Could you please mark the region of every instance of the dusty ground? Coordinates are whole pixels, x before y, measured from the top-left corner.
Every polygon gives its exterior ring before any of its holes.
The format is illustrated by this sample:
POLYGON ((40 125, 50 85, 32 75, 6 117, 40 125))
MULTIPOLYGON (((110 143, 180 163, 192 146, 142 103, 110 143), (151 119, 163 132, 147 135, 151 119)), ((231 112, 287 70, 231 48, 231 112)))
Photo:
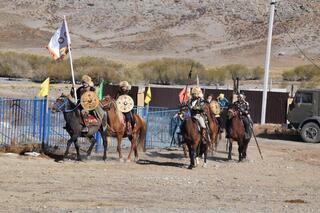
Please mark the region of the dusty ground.
MULTIPOLYGON (((1 183, 0 194, 0 212, 165 212, 319 212, 320 186, 319 182, 320 172, 320 144, 310 144, 259 138, 264 160, 260 159, 255 142, 251 141, 248 152, 248 160, 242 163, 225 161, 226 155, 223 151, 225 144, 221 141, 219 149, 220 151, 210 158, 207 168, 199 167, 193 170, 186 169, 188 159, 182 158, 182 150, 150 150, 142 154, 139 163, 125 163, 117 161, 117 155, 114 150, 110 150, 107 163, 102 161, 100 153, 92 158, 81 163, 69 160, 59 164, 52 159, 41 157, 37 158, 0 154, 0 179, 1 183)), ((237 148, 235 146, 233 159, 237 159, 237 148)))

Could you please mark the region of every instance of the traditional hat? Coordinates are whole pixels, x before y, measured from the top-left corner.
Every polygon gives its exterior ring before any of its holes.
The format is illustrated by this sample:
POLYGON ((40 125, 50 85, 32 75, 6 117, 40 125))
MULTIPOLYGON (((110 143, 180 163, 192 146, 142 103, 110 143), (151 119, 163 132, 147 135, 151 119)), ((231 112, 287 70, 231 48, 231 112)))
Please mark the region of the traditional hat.
POLYGON ((222 93, 221 92, 217 98, 218 99, 224 99, 224 94, 222 93))
POLYGON ((90 76, 86 75, 83 75, 81 79, 81 83, 86 83, 90 86, 93 86, 93 83, 90 76))
POLYGON ((126 89, 127 90, 131 90, 131 85, 126 81, 121 81, 119 84, 120 87, 126 89))
POLYGON ((202 91, 200 87, 196 86, 197 87, 192 88, 191 93, 193 95, 196 97, 200 97, 202 95, 202 91))

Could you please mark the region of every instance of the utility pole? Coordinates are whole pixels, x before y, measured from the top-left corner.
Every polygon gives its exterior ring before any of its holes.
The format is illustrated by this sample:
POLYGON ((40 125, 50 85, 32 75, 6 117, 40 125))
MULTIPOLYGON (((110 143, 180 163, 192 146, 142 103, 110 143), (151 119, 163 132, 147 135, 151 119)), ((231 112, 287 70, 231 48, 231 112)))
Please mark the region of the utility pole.
POLYGON ((274 16, 276 0, 271 0, 270 6, 271 5, 270 9, 269 26, 267 44, 266 55, 265 60, 264 73, 264 77, 263 96, 262 103, 261 120, 261 124, 265 124, 266 112, 268 85, 269 74, 270 60, 271 51, 272 39, 272 35, 274 16))

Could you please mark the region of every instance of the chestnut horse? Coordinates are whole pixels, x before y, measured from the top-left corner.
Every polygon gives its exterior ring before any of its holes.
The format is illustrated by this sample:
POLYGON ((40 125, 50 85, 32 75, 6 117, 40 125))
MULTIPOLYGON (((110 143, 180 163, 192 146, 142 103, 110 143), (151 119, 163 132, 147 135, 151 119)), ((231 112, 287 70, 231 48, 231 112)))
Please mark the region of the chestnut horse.
POLYGON ((181 127, 183 139, 183 142, 186 143, 189 151, 190 164, 188 168, 191 169, 195 167, 198 163, 198 157, 204 155, 204 162, 203 167, 206 167, 208 147, 210 147, 213 142, 214 144, 217 140, 219 128, 218 123, 214 115, 210 109, 210 108, 209 104, 205 104, 204 107, 204 112, 207 116, 208 120, 208 122, 210 141, 207 141, 204 145, 204 143, 200 141, 203 140, 197 123, 192 117, 188 118, 183 122, 181 127))
POLYGON ((245 137, 245 129, 244 124, 241 119, 240 116, 239 112, 236 106, 232 104, 232 105, 229 106, 227 119, 228 125, 226 126, 226 130, 229 134, 230 138, 228 139, 229 149, 228 156, 228 160, 231 160, 232 147, 232 143, 233 141, 237 141, 238 145, 239 158, 239 162, 246 158, 246 153, 249 141, 250 141, 251 137, 250 138, 246 140, 245 137))
MULTIPOLYGON (((126 127, 123 121, 124 118, 122 113, 118 109, 115 100, 108 95, 104 97, 101 103, 103 105, 103 109, 107 112, 108 123, 108 127, 106 131, 107 136, 116 137, 117 141, 117 152, 118 150, 120 160, 122 159, 121 144, 123 138, 128 137, 131 143, 131 148, 127 160, 130 161, 131 157, 132 151, 134 151, 135 157, 135 161, 139 160, 138 151, 138 147, 139 150, 143 149, 145 141, 146 133, 146 124, 144 120, 137 114, 133 114, 133 118, 135 122, 135 124, 132 131, 132 135, 127 136, 125 131, 126 127)), ((103 158, 105 161, 107 157, 106 155, 108 142, 107 140, 103 142, 104 148, 104 153, 103 158)))

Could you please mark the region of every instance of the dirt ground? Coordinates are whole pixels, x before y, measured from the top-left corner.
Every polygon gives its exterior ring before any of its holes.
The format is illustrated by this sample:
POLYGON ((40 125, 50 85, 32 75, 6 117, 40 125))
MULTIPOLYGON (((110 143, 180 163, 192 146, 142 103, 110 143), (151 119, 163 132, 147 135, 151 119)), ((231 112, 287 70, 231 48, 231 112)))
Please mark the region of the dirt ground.
POLYGON ((320 144, 309 144, 297 142, 257 138, 260 142, 264 160, 261 160, 254 141, 250 142, 248 152, 248 161, 237 163, 237 146, 234 146, 232 161, 226 161, 225 142, 220 143, 218 152, 209 158, 208 167, 204 168, 200 166, 192 170, 186 169, 190 160, 183 158, 182 149, 154 149, 140 154, 140 162, 119 162, 115 150, 109 150, 107 162, 102 161, 102 153, 95 154, 91 159, 80 162, 69 160, 59 163, 48 157, 28 157, 2 153, 0 157, 0 212, 7 212, 305 212, 319 212, 320 185, 319 181, 320 173, 320 144))

